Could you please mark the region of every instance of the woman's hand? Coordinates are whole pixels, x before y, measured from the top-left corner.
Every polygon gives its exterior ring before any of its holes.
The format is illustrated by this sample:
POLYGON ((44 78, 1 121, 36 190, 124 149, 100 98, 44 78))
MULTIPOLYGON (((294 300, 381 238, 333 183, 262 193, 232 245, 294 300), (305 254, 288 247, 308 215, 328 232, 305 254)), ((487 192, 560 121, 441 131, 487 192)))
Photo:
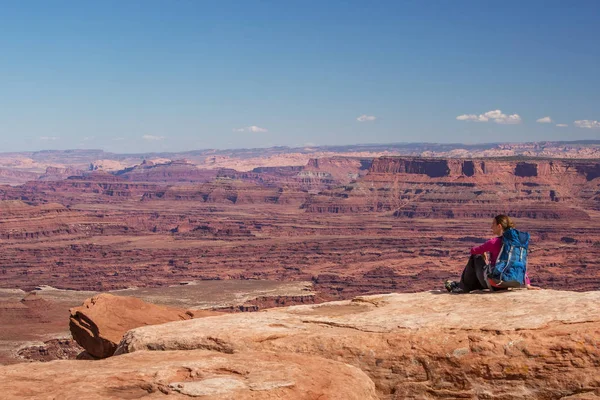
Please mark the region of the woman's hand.
POLYGON ((483 257, 486 265, 489 264, 489 256, 487 252, 485 253, 483 253, 483 257))

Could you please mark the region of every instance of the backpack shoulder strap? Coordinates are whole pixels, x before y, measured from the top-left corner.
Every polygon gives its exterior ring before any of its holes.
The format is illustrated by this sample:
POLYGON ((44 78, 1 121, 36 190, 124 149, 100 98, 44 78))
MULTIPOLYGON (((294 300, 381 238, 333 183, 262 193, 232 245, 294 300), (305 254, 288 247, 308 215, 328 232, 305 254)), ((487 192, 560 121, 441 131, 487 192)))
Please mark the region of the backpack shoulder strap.
POLYGON ((498 252, 498 254, 495 264, 499 264, 498 263, 500 260, 500 258, 504 250, 505 245, 503 241, 499 254, 498 252))

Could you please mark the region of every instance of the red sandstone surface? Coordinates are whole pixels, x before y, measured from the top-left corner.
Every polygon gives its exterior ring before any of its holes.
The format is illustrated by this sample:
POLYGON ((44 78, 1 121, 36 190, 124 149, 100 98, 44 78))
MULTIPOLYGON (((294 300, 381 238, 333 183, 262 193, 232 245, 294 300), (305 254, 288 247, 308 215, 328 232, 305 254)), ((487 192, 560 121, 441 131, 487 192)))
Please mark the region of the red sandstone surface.
POLYGON ((360 369, 344 363, 313 356, 287 353, 245 352, 241 354, 224 354, 217 351, 195 350, 191 351, 144 352, 96 361, 58 361, 51 363, 36 363, 0 367, 0 388, 3 400, 40 399, 67 399, 106 400, 149 399, 181 399, 200 398, 204 400, 275 400, 286 399, 309 400, 374 400, 379 399, 373 381, 360 369), (35 382, 32 386, 32 376, 35 382))
MULTIPOLYGON (((249 171, 213 167, 209 169, 191 157, 178 161, 146 162, 117 171, 82 171, 84 156, 80 154, 81 163, 70 166, 75 175, 64 178, 67 169, 45 171, 47 177, 15 186, 0 186, 0 288, 20 288, 28 291, 42 284, 65 289, 103 291, 131 287, 160 287, 196 280, 266 279, 285 281, 311 281, 317 293, 316 298, 260 298, 243 306, 249 310, 266 306, 349 298, 360 294, 421 291, 439 287, 444 278, 457 277, 466 261, 469 248, 490 237, 489 222, 497 212, 515 216, 519 227, 533 234, 529 268, 533 283, 548 288, 576 290, 599 290, 600 281, 600 160, 455 158, 451 159, 412 157, 334 157, 309 159, 302 165, 265 166, 249 171)), ((17 313, 13 307, 4 305, 4 315, 17 313)), ((94 159, 106 159, 105 155, 93 153, 94 159)))
POLYGON ((0 367, 0 389, 7 399, 27 397, 126 399, 185 395, 213 399, 326 399, 548 399, 596 399, 600 393, 600 339, 597 334, 600 323, 600 292, 534 291, 517 290, 498 293, 481 291, 458 296, 441 291, 363 296, 351 300, 272 309, 257 313, 239 313, 139 327, 126 333, 115 352, 117 356, 93 362, 71 360, 0 367))

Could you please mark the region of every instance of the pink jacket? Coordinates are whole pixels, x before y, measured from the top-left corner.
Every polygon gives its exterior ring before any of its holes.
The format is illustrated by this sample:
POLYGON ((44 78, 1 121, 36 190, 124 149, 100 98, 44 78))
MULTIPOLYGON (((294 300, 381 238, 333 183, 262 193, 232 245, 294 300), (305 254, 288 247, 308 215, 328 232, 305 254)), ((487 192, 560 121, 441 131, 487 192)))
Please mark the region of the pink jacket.
MULTIPOLYGON (((471 255, 482 254, 488 252, 490 253, 490 263, 492 267, 495 266, 496 261, 500 253, 502 246, 502 237, 495 237, 478 246, 474 247, 470 250, 471 255)), ((530 286, 530 280, 526 272, 525 279, 525 284, 530 286)))

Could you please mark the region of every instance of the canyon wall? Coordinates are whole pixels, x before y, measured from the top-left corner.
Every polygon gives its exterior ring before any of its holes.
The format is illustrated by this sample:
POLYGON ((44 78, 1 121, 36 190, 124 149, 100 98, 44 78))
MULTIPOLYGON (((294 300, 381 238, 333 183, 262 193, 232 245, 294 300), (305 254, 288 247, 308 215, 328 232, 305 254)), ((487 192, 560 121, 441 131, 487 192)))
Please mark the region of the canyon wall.
POLYGON ((600 161, 594 160, 522 159, 495 159, 427 158, 380 157, 374 159, 368 172, 372 174, 407 174, 426 175, 431 178, 450 177, 467 177, 492 175, 498 178, 498 174, 506 174, 518 177, 547 177, 558 174, 562 177, 569 176, 583 176, 587 181, 600 177, 600 161))
POLYGON ((382 157, 374 160, 366 176, 341 187, 330 188, 308 198, 303 206, 308 212, 327 213, 390 212, 399 217, 468 218, 491 217, 502 212, 518 217, 553 219, 587 218, 586 210, 600 210, 600 161, 550 160, 522 160, 441 159, 382 157))

